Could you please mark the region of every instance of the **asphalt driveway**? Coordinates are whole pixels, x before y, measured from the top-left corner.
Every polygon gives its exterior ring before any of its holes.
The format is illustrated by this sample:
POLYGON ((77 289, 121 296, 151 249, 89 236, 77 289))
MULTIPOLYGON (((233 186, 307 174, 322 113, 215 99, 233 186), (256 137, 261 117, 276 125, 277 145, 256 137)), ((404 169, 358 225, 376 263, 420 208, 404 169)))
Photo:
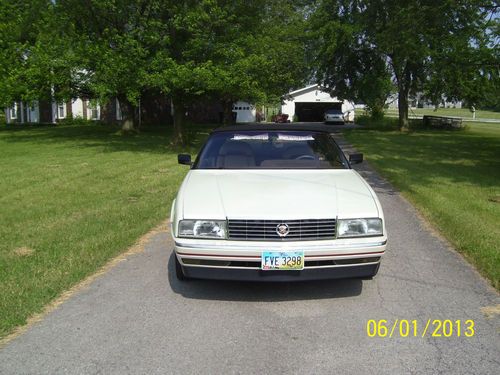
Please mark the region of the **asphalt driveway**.
POLYGON ((144 252, 131 256, 72 297, 44 319, 0 350, 0 374, 78 374, 253 373, 257 374, 282 373, 404 374, 409 373, 493 374, 500 372, 500 316, 486 316, 480 309, 500 305, 499 295, 458 255, 428 229, 410 205, 365 163, 358 167, 378 194, 386 215, 389 238, 389 248, 377 277, 372 281, 350 280, 300 283, 266 284, 202 281, 178 282, 173 275, 172 242, 168 233, 158 233, 146 246, 144 252), (419 332, 428 319, 475 321, 475 336, 426 337, 367 337, 366 325, 369 319, 386 319, 390 325, 397 319, 417 320, 419 332))

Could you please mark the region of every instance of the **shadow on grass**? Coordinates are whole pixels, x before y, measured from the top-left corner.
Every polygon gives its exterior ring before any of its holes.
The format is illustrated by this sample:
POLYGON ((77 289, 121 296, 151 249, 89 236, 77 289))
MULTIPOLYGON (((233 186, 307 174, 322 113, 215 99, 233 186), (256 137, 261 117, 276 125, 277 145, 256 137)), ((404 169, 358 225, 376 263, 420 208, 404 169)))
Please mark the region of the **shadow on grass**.
POLYGON ((172 145, 172 128, 164 126, 143 128, 139 134, 130 134, 126 135, 120 134, 118 127, 100 124, 94 125, 73 125, 51 126, 30 126, 0 127, 0 140, 9 143, 26 143, 39 145, 66 144, 78 148, 94 148, 101 152, 118 152, 122 151, 159 153, 160 154, 190 151, 196 152, 215 125, 203 125, 189 126, 188 132, 196 135, 189 146, 181 147, 172 145))
MULTIPOLYGON (((205 300, 232 301, 263 302, 310 300, 353 297, 360 295, 362 291, 363 281, 359 279, 326 280, 318 281, 279 282, 275 283, 261 282, 218 281, 212 280, 197 280, 193 279, 182 282, 178 281, 175 276, 175 261, 172 253, 168 262, 168 281, 172 290, 186 298, 205 300)), ((369 282, 376 282, 371 280, 369 282)))

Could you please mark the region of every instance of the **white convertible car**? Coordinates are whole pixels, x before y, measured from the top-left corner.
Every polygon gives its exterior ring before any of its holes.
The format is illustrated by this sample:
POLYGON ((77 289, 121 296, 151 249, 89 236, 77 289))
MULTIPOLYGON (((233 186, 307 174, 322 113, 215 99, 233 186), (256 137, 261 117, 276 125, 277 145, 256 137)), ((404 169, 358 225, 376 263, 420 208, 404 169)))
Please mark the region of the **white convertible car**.
POLYGON ((333 139, 327 126, 279 125, 243 125, 218 129, 211 134, 193 164, 190 155, 182 154, 178 156, 179 163, 190 165, 191 169, 185 178, 173 203, 171 215, 171 231, 175 244, 176 277, 181 280, 189 278, 270 281, 283 281, 346 278, 372 278, 378 271, 381 259, 386 249, 387 237, 381 205, 374 192, 368 184, 350 165, 363 161, 363 154, 351 154, 348 160, 333 139))

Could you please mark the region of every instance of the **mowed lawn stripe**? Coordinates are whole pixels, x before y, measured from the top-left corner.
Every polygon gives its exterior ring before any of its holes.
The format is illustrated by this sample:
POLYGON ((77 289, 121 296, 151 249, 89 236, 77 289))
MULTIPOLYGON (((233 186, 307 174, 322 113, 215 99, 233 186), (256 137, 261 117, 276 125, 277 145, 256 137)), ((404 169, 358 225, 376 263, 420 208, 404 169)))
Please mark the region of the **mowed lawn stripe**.
POLYGON ((359 149, 364 152, 367 160, 397 187, 454 246, 489 279, 496 288, 500 288, 500 202, 494 202, 496 198, 500 199, 500 124, 473 123, 464 131, 453 131, 423 130, 407 133, 369 128, 348 132, 345 137, 359 149))
MULTIPOLYGON (((177 152, 170 145, 170 136, 164 128, 134 136, 119 136, 113 128, 99 125, 17 129, 0 128, 0 336, 6 335, 16 326, 24 324, 29 316, 40 311, 47 303, 106 263, 109 259, 125 250, 144 234, 169 216, 170 204, 188 168, 177 165, 177 152)), ((206 131, 201 130, 199 140, 206 136, 206 131)), ((199 146, 195 145, 190 151, 194 153, 199 146)))

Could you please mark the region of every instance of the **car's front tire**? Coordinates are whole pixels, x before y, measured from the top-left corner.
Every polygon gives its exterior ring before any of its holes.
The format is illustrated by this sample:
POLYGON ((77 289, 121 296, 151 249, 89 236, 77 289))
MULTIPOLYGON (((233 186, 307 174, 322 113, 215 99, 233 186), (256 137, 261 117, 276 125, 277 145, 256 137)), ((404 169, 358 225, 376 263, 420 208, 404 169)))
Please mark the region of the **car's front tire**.
POLYGON ((188 279, 188 278, 184 273, 182 269, 182 267, 176 255, 174 253, 175 265, 175 272, 177 280, 182 281, 184 281, 188 279))

